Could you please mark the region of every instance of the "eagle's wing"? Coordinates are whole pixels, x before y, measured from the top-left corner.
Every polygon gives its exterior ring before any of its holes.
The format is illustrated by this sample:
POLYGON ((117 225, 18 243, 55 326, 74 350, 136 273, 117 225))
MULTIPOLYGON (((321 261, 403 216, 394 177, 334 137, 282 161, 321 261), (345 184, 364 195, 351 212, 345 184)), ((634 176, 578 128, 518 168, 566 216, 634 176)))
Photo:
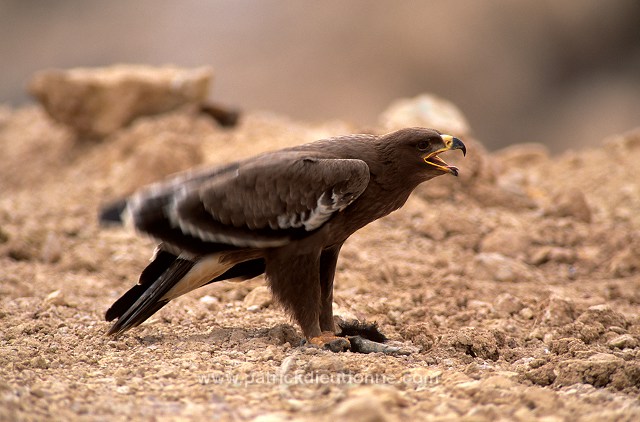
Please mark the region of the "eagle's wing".
POLYGON ((133 196, 128 202, 127 211, 136 228, 180 249, 208 251, 211 245, 226 245, 255 248, 280 246, 288 243, 291 239, 320 228, 335 213, 344 209, 361 195, 369 183, 369 169, 364 160, 325 158, 298 151, 287 151, 264 155, 214 171, 203 171, 193 177, 177 178, 151 187, 133 196))

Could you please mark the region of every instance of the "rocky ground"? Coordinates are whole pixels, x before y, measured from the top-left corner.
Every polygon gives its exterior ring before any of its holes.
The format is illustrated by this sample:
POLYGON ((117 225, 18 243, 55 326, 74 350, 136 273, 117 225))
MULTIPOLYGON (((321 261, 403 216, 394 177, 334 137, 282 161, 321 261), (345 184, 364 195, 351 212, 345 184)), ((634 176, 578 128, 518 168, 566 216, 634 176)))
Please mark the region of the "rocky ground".
POLYGON ((331 352, 300 347, 301 333, 271 300, 262 278, 243 283, 221 283, 205 287, 170 304, 143 325, 116 339, 105 336, 104 310, 135 281, 155 246, 152 241, 120 229, 98 227, 96 216, 99 206, 169 173, 202 164, 215 164, 277 148, 344 133, 390 129, 416 120, 403 114, 385 115, 378 128, 359 128, 343 122, 309 124, 263 113, 245 114, 236 128, 221 128, 208 116, 182 110, 139 119, 99 141, 78 140, 70 130, 53 122, 38 105, 19 109, 0 108, 0 351, 0 420, 200 420, 207 418, 218 420, 402 420, 638 420, 640 416, 640 131, 612 137, 596 149, 572 151, 551 158, 543 146, 521 144, 490 154, 468 134, 456 132, 469 147, 467 159, 451 153, 446 160, 460 166, 460 177, 443 176, 419 187, 403 209, 362 229, 346 243, 338 265, 335 298, 336 314, 376 322, 392 343, 413 353, 399 356, 331 352))

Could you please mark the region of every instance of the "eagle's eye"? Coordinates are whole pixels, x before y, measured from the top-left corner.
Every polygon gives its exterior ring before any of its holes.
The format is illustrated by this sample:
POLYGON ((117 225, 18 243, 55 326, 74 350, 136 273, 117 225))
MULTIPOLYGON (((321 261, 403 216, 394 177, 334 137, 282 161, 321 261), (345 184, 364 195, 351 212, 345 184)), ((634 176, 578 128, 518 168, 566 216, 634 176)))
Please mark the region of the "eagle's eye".
POLYGON ((417 148, 421 151, 426 151, 428 148, 429 150, 430 145, 428 141, 421 141, 417 144, 417 148))

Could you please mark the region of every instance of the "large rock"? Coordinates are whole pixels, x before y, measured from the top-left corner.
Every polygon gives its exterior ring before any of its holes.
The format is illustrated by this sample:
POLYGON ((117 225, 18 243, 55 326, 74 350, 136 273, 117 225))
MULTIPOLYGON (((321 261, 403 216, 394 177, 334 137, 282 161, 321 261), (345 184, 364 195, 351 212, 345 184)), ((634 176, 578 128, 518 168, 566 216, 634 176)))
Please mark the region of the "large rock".
POLYGON ((161 113, 187 105, 199 106, 207 97, 212 76, 212 70, 207 67, 186 69, 169 66, 155 67, 132 65, 115 65, 107 68, 77 68, 66 70, 47 70, 37 73, 32 79, 29 85, 29 90, 42 104, 50 116, 55 120, 68 126, 81 137, 98 138, 104 137, 133 121, 136 117, 161 113))
POLYGON ((466 119, 462 113, 453 103, 433 95, 428 94, 424 94, 417 97, 400 99, 393 102, 380 116, 380 122, 383 128, 389 131, 397 130, 406 127, 412 127, 417 126, 434 128, 461 137, 468 134, 470 130, 466 119))

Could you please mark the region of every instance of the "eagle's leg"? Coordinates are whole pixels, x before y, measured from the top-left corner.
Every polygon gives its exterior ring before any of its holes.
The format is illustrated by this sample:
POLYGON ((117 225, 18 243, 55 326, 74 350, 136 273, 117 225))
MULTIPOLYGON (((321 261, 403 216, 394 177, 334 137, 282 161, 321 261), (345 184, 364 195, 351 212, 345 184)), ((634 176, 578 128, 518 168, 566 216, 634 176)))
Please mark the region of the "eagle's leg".
POLYGON ((348 350, 350 341, 342 337, 335 336, 335 332, 322 332, 320 324, 321 303, 320 262, 320 253, 306 254, 296 254, 292 251, 279 250, 271 252, 267 258, 266 274, 275 298, 289 311, 300 326, 308 343, 335 351, 348 350))
POLYGON ((349 340, 349 347, 352 352, 367 353, 380 352, 390 354, 404 354, 398 349, 384 344, 387 339, 378 329, 377 324, 357 321, 348 321, 340 320, 338 328, 333 317, 332 305, 333 301, 333 284, 338 257, 342 244, 339 244, 324 250, 321 254, 320 265, 321 306, 320 315, 320 327, 324 335, 335 338, 335 334, 338 330, 338 336, 349 340))
POLYGON ((330 332, 335 333, 336 329, 334 320, 332 307, 333 301, 333 285, 337 262, 338 257, 342 244, 340 244, 324 250, 321 255, 320 260, 320 276, 321 298, 321 305, 319 321, 320 325, 320 329, 324 332, 330 332))

